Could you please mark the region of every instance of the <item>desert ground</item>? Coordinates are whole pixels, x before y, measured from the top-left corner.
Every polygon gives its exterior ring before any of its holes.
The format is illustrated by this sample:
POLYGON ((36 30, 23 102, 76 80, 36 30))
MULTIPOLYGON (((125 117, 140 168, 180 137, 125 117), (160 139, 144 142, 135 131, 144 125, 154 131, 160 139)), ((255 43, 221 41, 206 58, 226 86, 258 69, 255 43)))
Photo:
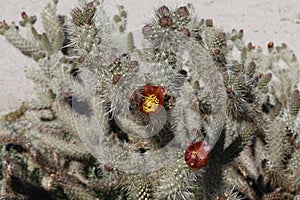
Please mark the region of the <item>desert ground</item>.
MULTIPOLYGON (((251 0, 192 0, 188 1, 184 0, 180 1, 162 0, 105 0, 105 5, 110 16, 117 14, 117 5, 124 5, 128 13, 128 30, 138 34, 145 23, 151 21, 151 17, 155 8, 161 5, 167 5, 171 7, 185 5, 190 2, 194 7, 199 18, 209 19, 213 19, 216 26, 228 32, 234 29, 244 29, 244 41, 251 42, 256 46, 266 47, 267 43, 272 40, 276 46, 284 42, 291 48, 300 60, 300 0, 251 0)), ((24 67, 29 66, 36 66, 35 62, 29 58, 23 55, 15 48, 6 41, 4 37, 0 36, 0 115, 4 114, 20 106, 22 102, 30 100, 34 95, 33 86, 32 82, 25 77, 24 71, 24 67)), ((26 11, 28 15, 38 15, 42 9, 50 0, 29 0, 25 1, 15 0, 0 0, 1 5, 0 20, 4 20, 8 23, 14 22, 18 23, 21 19, 21 12, 26 11)), ((60 0, 58 7, 58 14, 68 15, 70 10, 76 6, 78 2, 74 0, 60 0)), ((38 18, 37 26, 41 31, 41 23, 38 18)))

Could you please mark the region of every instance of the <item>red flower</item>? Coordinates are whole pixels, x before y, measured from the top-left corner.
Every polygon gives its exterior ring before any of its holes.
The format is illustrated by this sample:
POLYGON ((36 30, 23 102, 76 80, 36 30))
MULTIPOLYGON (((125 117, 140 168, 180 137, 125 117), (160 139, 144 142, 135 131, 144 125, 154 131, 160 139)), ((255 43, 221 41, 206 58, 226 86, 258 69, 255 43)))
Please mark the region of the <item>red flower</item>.
POLYGON ((152 114, 156 114, 160 112, 164 105, 164 97, 166 92, 164 88, 161 86, 153 86, 150 84, 146 84, 146 85, 142 87, 139 91, 134 94, 135 100, 138 107, 141 112, 147 115, 152 114))
POLYGON ((206 166, 207 164, 207 162, 210 156, 210 149, 209 145, 205 142, 203 141, 199 141, 201 142, 192 142, 190 146, 186 149, 185 156, 185 160, 187 164, 191 169, 196 170, 200 169, 206 166))
POLYGON ((21 15, 22 19, 24 19, 28 17, 26 12, 24 11, 20 13, 22 14, 21 15))

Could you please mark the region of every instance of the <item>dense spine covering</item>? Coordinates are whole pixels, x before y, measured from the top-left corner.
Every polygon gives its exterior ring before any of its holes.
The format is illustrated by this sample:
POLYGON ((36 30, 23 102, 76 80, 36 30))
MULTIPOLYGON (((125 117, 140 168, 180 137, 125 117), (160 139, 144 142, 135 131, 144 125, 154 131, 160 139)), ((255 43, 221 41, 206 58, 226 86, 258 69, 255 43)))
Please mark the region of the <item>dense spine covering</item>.
POLYGON ((153 20, 140 29, 147 44, 139 50, 134 43, 134 34, 126 30, 127 13, 123 6, 119 6, 119 12, 111 21, 105 12, 102 0, 82 4, 70 12, 71 18, 56 15, 56 1, 47 5, 41 12, 44 33, 38 33, 34 27, 35 18, 22 11, 20 25, 28 29, 29 37, 23 37, 16 26, 0 22, 0 33, 14 46, 37 62, 39 68, 26 68, 26 74, 36 85, 37 98, 24 104, 16 111, 7 114, 0 118, 1 167, 0 198, 17 199, 44 197, 51 199, 136 199, 144 200, 155 199, 204 199, 208 200, 269 199, 298 199, 300 194, 300 158, 299 123, 300 97, 298 88, 300 67, 293 53, 284 44, 277 46, 270 42, 265 53, 260 47, 256 48, 250 43, 246 45, 243 41, 243 30, 227 33, 215 27, 212 19, 200 20, 193 15, 191 5, 183 6, 174 9, 164 6, 157 8, 153 20))

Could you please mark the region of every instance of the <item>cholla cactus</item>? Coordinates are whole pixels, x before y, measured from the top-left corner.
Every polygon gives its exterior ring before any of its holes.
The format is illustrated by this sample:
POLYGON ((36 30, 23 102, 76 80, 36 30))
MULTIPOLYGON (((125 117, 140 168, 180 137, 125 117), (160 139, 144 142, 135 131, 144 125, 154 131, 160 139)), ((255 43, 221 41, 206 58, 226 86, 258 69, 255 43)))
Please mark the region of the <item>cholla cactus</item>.
POLYGON ((57 2, 50 3, 41 13, 45 33, 39 34, 34 27, 35 18, 23 13, 20 25, 29 30, 29 36, 25 38, 18 32, 18 28, 1 21, 0 32, 14 46, 37 62, 40 68, 27 68, 26 73, 36 84, 37 98, 24 104, 17 110, 2 117, 0 139, 2 147, 1 199, 141 199, 290 199, 298 199, 300 190, 299 151, 299 120, 300 96, 297 88, 299 71, 299 66, 293 53, 284 45, 276 47, 269 42, 267 55, 261 50, 243 42, 243 31, 224 32, 214 27, 212 20, 200 20, 192 15, 192 7, 188 5, 172 9, 164 5, 155 10, 155 18, 140 29, 147 44, 140 49, 135 47, 133 34, 126 31, 127 14, 123 6, 119 7, 120 14, 114 16, 113 23, 106 15, 102 1, 93 1, 72 10, 71 17, 57 16, 55 10, 57 2), (236 49, 241 54, 232 55, 236 49), (284 70, 282 62, 289 68, 284 70))

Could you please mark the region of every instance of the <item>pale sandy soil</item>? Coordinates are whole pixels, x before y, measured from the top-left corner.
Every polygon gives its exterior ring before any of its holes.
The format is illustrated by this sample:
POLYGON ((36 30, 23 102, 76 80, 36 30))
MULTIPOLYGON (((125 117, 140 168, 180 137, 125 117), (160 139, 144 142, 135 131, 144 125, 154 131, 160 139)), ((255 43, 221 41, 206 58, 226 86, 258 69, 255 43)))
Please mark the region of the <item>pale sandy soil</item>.
MULTIPOLYGON (((215 25, 229 32, 232 28, 240 29, 244 29, 245 37, 245 41, 254 43, 256 45, 265 46, 270 40, 278 44, 285 42, 295 53, 300 60, 300 0, 288 0, 284 1, 280 0, 192 0, 188 1, 184 0, 180 1, 162 0, 106 0, 107 10, 110 15, 116 14, 117 10, 116 5, 121 4, 125 6, 128 13, 129 23, 127 28, 137 34, 145 21, 149 21, 155 7, 163 4, 172 6, 183 5, 189 2, 193 4, 200 18, 213 18, 215 25)), ((25 66, 35 66, 36 64, 29 58, 23 55, 0 36, 0 115, 16 108, 24 101, 29 100, 33 95, 33 85, 30 81, 26 79, 23 71, 25 66)), ((49 0, 0 0, 1 9, 0 16, 0 20, 4 19, 9 23, 13 21, 17 22, 21 19, 20 12, 24 10, 30 15, 39 15, 40 11, 46 4, 49 0)), ((59 14, 68 14, 68 11, 76 5, 78 1, 72 0, 60 0, 58 10, 59 14)), ((37 25, 41 26, 39 21, 37 25)))

